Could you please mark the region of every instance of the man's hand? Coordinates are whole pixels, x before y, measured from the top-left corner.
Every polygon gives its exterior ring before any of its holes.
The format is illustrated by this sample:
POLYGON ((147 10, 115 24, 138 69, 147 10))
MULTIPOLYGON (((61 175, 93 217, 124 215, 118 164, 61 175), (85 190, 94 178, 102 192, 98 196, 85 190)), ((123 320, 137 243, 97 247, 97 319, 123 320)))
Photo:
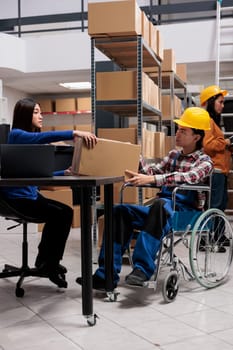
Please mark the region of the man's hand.
POLYGON ((125 173, 127 177, 129 177, 130 178, 125 181, 135 186, 143 186, 143 185, 155 183, 155 179, 153 175, 148 175, 142 174, 128 170, 126 170, 125 173))

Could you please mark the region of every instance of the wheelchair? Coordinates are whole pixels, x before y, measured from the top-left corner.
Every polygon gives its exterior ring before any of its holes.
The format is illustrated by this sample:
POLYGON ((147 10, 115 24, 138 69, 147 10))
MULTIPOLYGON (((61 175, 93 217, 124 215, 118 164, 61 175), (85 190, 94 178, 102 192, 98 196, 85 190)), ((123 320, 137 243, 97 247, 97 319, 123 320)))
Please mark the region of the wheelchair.
MULTIPOLYGON (((227 280, 232 261, 233 253, 233 229, 225 214, 221 210, 210 208, 211 184, 207 185, 188 185, 184 184, 173 188, 172 197, 174 205, 174 213, 172 225, 172 229, 162 240, 161 247, 156 257, 155 263, 156 269, 150 281, 144 283, 144 287, 153 287, 156 291, 159 273, 162 268, 167 267, 169 272, 167 273, 162 286, 162 293, 165 302, 169 303, 175 300, 179 290, 180 281, 182 276, 187 281, 196 281, 202 286, 208 289, 217 287, 227 280), (206 201, 204 209, 195 211, 176 211, 176 196, 178 192, 185 190, 196 191, 200 193, 205 193, 206 201), (188 252, 188 257, 189 265, 185 264, 183 260, 175 254, 175 247, 181 243, 188 252), (229 245, 225 247, 226 240, 229 245), (221 248, 225 252, 219 252, 221 248)), ((126 183, 121 187, 120 200, 123 204, 123 193, 126 187, 132 186, 126 183)), ((127 253, 131 265, 132 264, 131 251, 129 247, 127 253)))

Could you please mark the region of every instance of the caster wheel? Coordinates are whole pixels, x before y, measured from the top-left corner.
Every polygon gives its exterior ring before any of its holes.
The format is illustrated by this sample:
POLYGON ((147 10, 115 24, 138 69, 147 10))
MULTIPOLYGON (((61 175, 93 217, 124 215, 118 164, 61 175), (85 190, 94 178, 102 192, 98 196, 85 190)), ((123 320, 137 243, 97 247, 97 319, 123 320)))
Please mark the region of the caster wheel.
POLYGON ((177 296, 179 287, 178 274, 176 271, 173 271, 169 273, 166 278, 163 285, 163 294, 164 300, 168 303, 173 302, 177 296))
POLYGON ((120 293, 118 292, 107 292, 106 295, 107 293, 107 297, 105 299, 106 302, 116 302, 117 300, 117 298, 120 293))
POLYGON ((19 287, 17 289, 16 287, 15 293, 16 297, 23 297, 24 295, 24 289, 19 287))
POLYGON ((96 319, 99 317, 95 314, 91 316, 88 316, 87 319, 87 324, 90 326, 94 326, 96 323, 96 319))

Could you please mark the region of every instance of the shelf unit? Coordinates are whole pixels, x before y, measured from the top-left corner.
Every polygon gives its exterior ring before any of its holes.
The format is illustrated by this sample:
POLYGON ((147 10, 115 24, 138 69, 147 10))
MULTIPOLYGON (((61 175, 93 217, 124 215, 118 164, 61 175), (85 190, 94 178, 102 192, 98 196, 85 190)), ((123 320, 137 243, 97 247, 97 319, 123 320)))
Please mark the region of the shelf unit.
MULTIPOLYGON (((142 78, 143 68, 148 67, 153 67, 152 71, 158 71, 158 87, 161 88, 161 62, 155 54, 140 35, 127 37, 123 36, 117 37, 91 37, 91 83, 92 87, 91 91, 92 111, 92 121, 95 126, 96 119, 96 110, 103 110, 118 114, 123 117, 137 116, 137 129, 138 143, 142 144, 142 132, 143 122, 147 121, 158 124, 158 129, 161 130, 161 111, 145 103, 142 98, 142 78), (96 101, 96 80, 95 57, 95 50, 96 48, 102 52, 107 57, 118 65, 121 70, 136 70, 137 74, 137 98, 129 100, 100 101, 96 101)), ((159 96, 159 107, 160 105, 160 93, 159 96)))
POLYGON ((76 111, 72 111, 54 112, 43 112, 42 114, 44 118, 44 126, 54 126, 66 124, 67 125, 72 125, 74 126, 79 124, 81 125, 86 124, 90 124, 90 128, 91 126, 91 111, 87 110, 80 110, 76 111))
MULTIPOLYGON (((224 107, 223 112, 221 115, 222 120, 221 122, 225 129, 224 134, 228 139, 231 136, 233 136, 233 124, 232 120, 233 116, 233 95, 229 95, 224 98, 225 102, 225 106, 224 107)), ((226 211, 227 215, 230 215, 232 218, 233 212, 233 208, 227 208, 226 211)), ((228 192, 229 194, 233 194, 233 188, 228 188, 228 192)), ((233 174, 233 170, 230 170, 230 172, 229 176, 232 176, 233 174)))
MULTIPOLYGON (((170 109, 172 112, 171 119, 169 120, 163 120, 163 124, 166 125, 170 125, 171 132, 171 136, 175 136, 175 124, 172 122, 174 118, 179 117, 175 112, 175 102, 174 100, 175 96, 176 96, 183 99, 186 107, 187 105, 187 86, 185 82, 174 72, 172 71, 168 71, 170 72, 162 72, 161 74, 162 88, 162 95, 170 95, 170 109)), ((150 76, 157 84, 158 79, 157 75, 155 73, 151 73, 150 76)))
MULTIPOLYGON (((158 124, 158 129, 160 132, 162 127, 161 120, 161 111, 149 105, 143 101, 142 94, 142 78, 143 68, 148 67, 152 67, 152 72, 157 70, 158 78, 158 88, 161 89, 161 61, 147 44, 141 35, 134 35, 136 36, 104 37, 91 37, 91 87, 92 123, 95 127, 96 123, 96 113, 97 109, 115 113, 122 117, 137 117, 137 142, 142 145, 142 138, 143 122, 149 121, 149 122, 158 124), (137 74, 137 99, 126 100, 102 101, 100 100, 96 101, 96 75, 95 52, 96 48, 112 61, 118 65, 120 70, 136 70, 137 74)), ((96 193, 93 193, 93 210, 94 208, 93 237, 94 245, 96 245, 96 193)), ((143 196, 142 191, 140 188, 138 198, 139 203, 143 202, 142 198, 143 196)), ((158 105, 161 106, 160 93, 159 89, 158 105)))

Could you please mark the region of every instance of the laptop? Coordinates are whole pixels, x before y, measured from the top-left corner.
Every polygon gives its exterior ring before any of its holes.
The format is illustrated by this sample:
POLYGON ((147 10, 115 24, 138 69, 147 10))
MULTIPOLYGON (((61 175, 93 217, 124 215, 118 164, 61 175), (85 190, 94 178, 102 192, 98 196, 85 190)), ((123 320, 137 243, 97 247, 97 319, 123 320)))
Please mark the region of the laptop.
POLYGON ((55 146, 51 145, 29 144, 2 144, 0 147, 1 173, 1 178, 22 178, 45 177, 52 177, 54 171, 55 165, 55 146))

